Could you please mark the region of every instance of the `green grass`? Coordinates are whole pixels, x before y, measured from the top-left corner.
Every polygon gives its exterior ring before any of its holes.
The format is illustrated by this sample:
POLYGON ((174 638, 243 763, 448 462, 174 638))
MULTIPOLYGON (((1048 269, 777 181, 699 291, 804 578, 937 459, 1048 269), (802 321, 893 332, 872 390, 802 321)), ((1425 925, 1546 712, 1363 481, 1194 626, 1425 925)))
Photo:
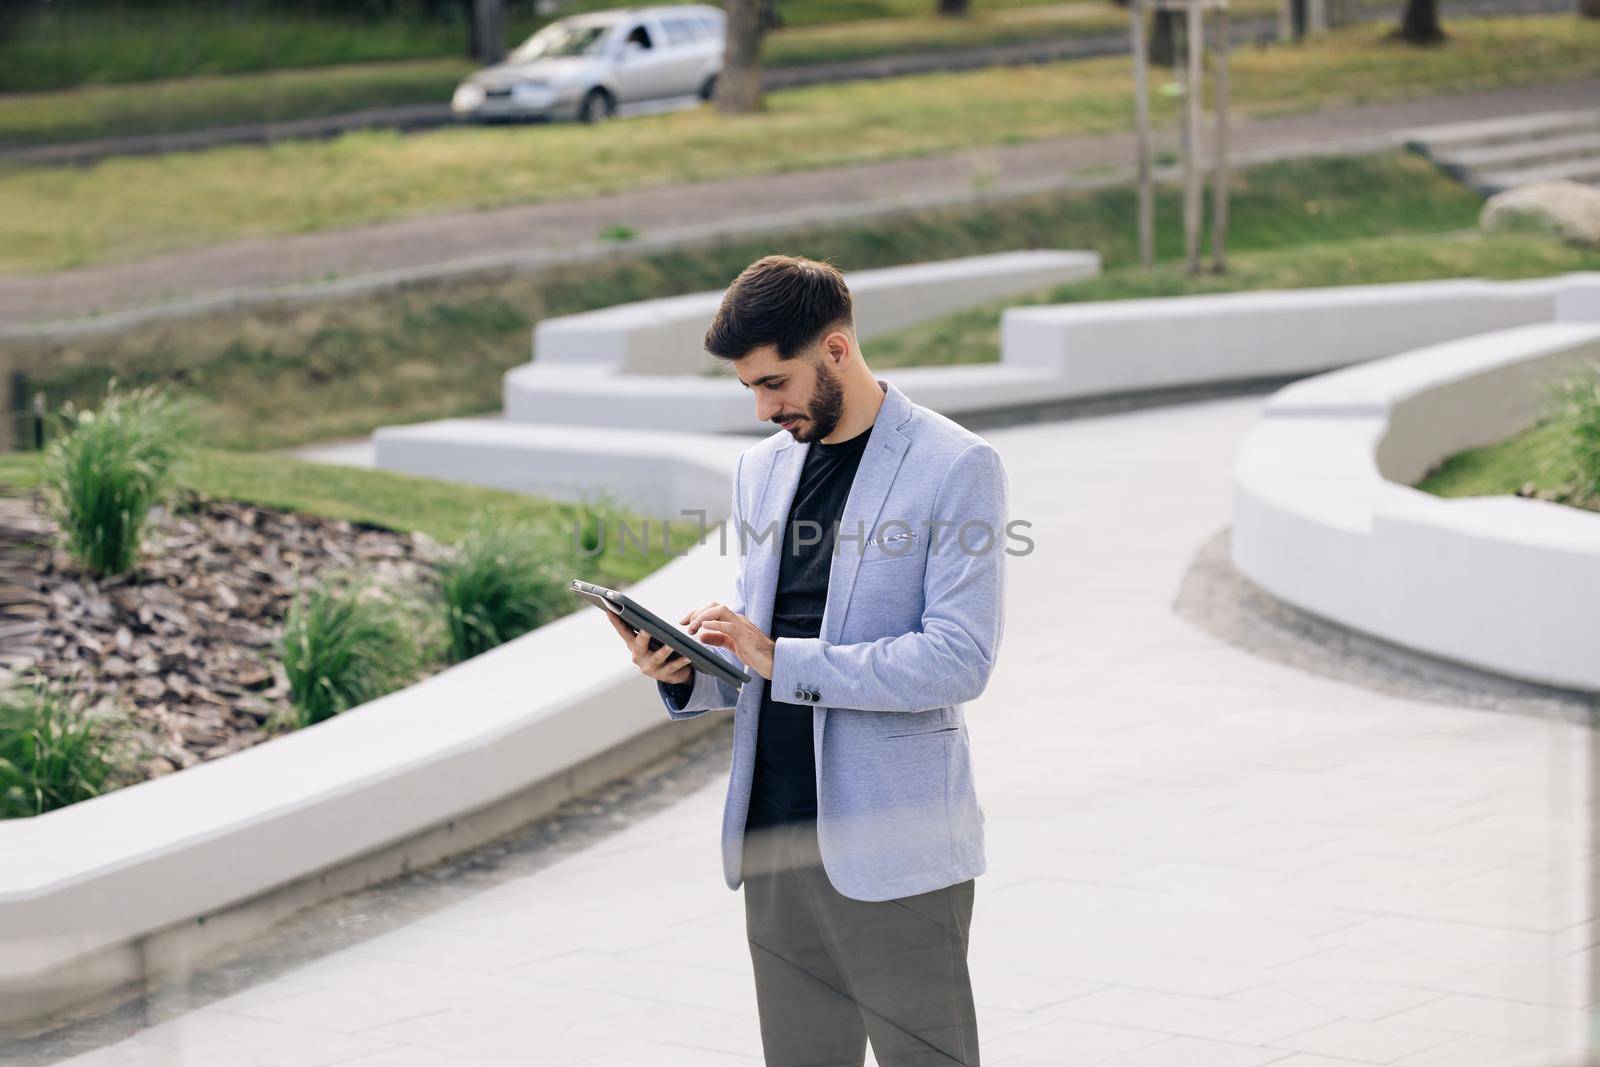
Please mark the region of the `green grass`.
MULTIPOLYGON (((315 231, 435 212, 577 197, 678 181, 778 172, 1127 129, 1132 121, 1128 59, 1111 59, 822 86, 772 94, 766 112, 737 119, 720 118, 708 108, 610 123, 597 129, 578 126, 451 130, 409 136, 370 130, 336 139, 109 160, 87 168, 37 168, 0 175, 0 270, 36 271, 124 260, 251 235, 315 231)), ((1448 47, 1420 50, 1383 40, 1384 27, 1357 27, 1312 44, 1241 50, 1233 60, 1234 99, 1239 110, 1259 114, 1311 109, 1349 100, 1375 100, 1600 75, 1600 22, 1564 16, 1456 22, 1448 47)), ((1157 119, 1171 118, 1173 99, 1157 97, 1157 119)))
MULTIPOLYGON (((168 1, 139 4, 134 14, 82 5, 45 12, 43 17, 24 21, 0 39, 0 92, 33 92, 79 86, 137 83, 202 75, 285 70, 354 63, 465 56, 470 38, 464 8, 456 7, 449 17, 427 19, 417 7, 402 3, 393 16, 366 19, 333 13, 298 12, 237 0, 222 4, 175 3, 168 1)), ((933 24, 947 23, 943 36, 960 35, 963 25, 974 43, 984 40, 983 29, 988 23, 1048 23, 1058 16, 1032 14, 1030 10, 1067 11, 1078 8, 1115 8, 1087 0, 1064 4, 1054 0, 974 0, 971 19, 945 21, 930 15, 932 0, 802 0, 784 4, 785 28, 768 36, 769 43, 846 23, 859 31, 843 39, 877 41, 883 48, 938 33, 933 24), (888 23, 887 28, 862 24, 873 21, 888 23)), ((506 43, 509 50, 552 19, 535 13, 530 0, 511 0, 507 5, 506 43)), ((581 0, 565 5, 563 13, 617 6, 613 0, 581 0)))
MULTIPOLYGON (((748 237, 646 254, 620 251, 607 260, 534 272, 465 277, 333 301, 210 313, 173 324, 151 323, 60 342, 11 345, 12 363, 54 402, 97 397, 112 374, 126 383, 177 382, 195 394, 208 444, 250 451, 364 434, 379 425, 499 410, 502 373, 529 358, 528 338, 539 320, 624 302, 720 288, 750 262, 775 250, 829 259, 848 271, 1022 248, 1084 248, 1099 251, 1108 270, 1134 261, 1134 196, 1130 188, 1110 188, 912 213, 873 221, 748 237)), ((1362 236, 1450 231, 1472 226, 1482 201, 1415 154, 1397 153, 1288 161, 1250 167, 1233 175, 1232 247, 1237 251, 1302 248, 1362 236)), ((1176 188, 1158 189, 1159 255, 1168 262, 1182 254, 1176 188)), ((898 358, 939 361, 941 348, 912 345, 898 358)), ((1130 271, 1122 286, 1157 285, 1130 271)), ((888 342, 874 342, 869 352, 889 354, 888 342)))
POLYGON ((1534 426, 1503 441, 1453 454, 1424 477, 1416 487, 1442 497, 1526 495, 1600 512, 1600 363, 1581 370, 1566 381, 1572 390, 1561 400, 1553 402, 1534 426))
MULTIPOLYGON (((526 495, 383 471, 331 466, 298 461, 280 455, 197 449, 183 475, 183 490, 210 498, 241 501, 265 507, 329 517, 392 530, 421 532, 442 542, 454 543, 462 538, 476 515, 486 509, 540 531, 552 553, 571 547, 573 524, 585 521, 584 507, 526 495)), ((660 549, 659 523, 650 523, 650 552, 609 541, 604 552, 579 564, 599 583, 624 585, 640 579, 672 558, 660 549)), ((0 453, 0 485, 7 493, 38 488, 43 478, 39 453, 0 453)), ((677 553, 693 544, 699 531, 692 523, 673 525, 669 543, 677 553)), ((634 528, 643 529, 644 519, 629 516, 634 528)))
POLYGON ((240 75, 203 75, 131 85, 96 85, 70 90, 0 96, 0 147, 178 132, 214 126, 308 118, 383 106, 447 101, 459 81, 476 67, 466 59, 444 57, 324 66, 309 70, 291 69, 240 75))
MULTIPOLYGON (((1516 494, 1529 489, 1542 493, 1562 493, 1577 482, 1580 473, 1568 447, 1565 428, 1555 422, 1545 422, 1502 442, 1458 453, 1448 458, 1417 484, 1417 488, 1442 497, 1466 497, 1516 494)), ((1600 510, 1591 500, 1590 509, 1600 510)))

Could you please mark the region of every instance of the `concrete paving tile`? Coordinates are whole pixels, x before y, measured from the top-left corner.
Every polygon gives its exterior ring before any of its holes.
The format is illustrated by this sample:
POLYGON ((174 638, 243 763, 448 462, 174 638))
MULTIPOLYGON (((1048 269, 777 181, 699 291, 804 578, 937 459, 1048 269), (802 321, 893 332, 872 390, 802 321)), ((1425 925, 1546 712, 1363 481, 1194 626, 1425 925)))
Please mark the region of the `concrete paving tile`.
POLYGON ((1052 1064, 1067 1067, 1100 1063, 1110 1057, 1161 1043, 1169 1039, 1172 1035, 1158 1031, 1058 1018, 1040 1026, 992 1040, 980 1037, 984 1061, 1052 1064))
POLYGON ((1475 1037, 1458 1037, 1443 1045, 1396 1060, 1392 1067, 1578 1067, 1571 1057, 1571 1051, 1545 1046, 1475 1037))
POLYGON ((516 967, 502 973, 503 979, 547 986, 560 986, 670 1003, 693 1005, 714 1009, 753 1002, 754 989, 751 977, 727 971, 647 960, 636 956, 628 958, 594 953, 575 953, 516 967))
POLYGON ((404 1000, 344 989, 308 991, 287 998, 231 1010, 251 1017, 352 1034, 387 1024, 443 1010, 430 1000, 404 1000))
POLYGON ((517 1020, 456 1008, 449 1009, 371 1029, 365 1033, 390 1045, 412 1045, 434 1050, 436 1054, 450 1057, 469 1056, 515 1058, 555 1066, 575 1063, 593 1054, 593 1039, 591 1034, 573 1032, 560 1016, 530 1017, 517 1020))
POLYGON ((141 1039, 197 1055, 244 1056, 257 1063, 277 1067, 320 1067, 389 1048, 394 1042, 365 1035, 347 1034, 321 1028, 252 1017, 235 1013, 205 1008, 156 1025, 140 1033, 141 1039))
POLYGON ((1350 1019, 1375 1020, 1440 999, 1447 994, 1439 989, 1394 985, 1374 980, 1362 980, 1345 977, 1318 977, 1314 971, 1304 969, 1315 959, 1289 965, 1279 970, 1279 976, 1269 983, 1224 995, 1228 999, 1262 1004, 1307 1005, 1350 1019))
POLYGON ((1449 1043, 1456 1035, 1452 1033, 1418 1028, 1390 1022, 1342 1019, 1273 1041, 1271 1047, 1374 1064, 1387 1064, 1403 1056, 1412 1055, 1449 1043))
POLYGON ((1118 1026, 1158 1028, 1167 1033, 1244 1044, 1269 1044, 1273 1041, 1336 1020, 1334 1014, 1308 1006, 1265 1005, 1185 995, 1113 988, 1069 1000, 1049 1010, 1050 1015, 1118 1026))
POLYGON ((1394 1023, 1507 1041, 1574 1049, 1587 1047, 1590 1020, 1586 1012, 1574 1009, 1535 1005, 1475 996, 1453 994, 1432 1003, 1398 1013, 1389 1019, 1394 1023))
POLYGON ((1156 1044, 1150 1045, 1101 1061, 1101 1067, 1260 1067, 1283 1059, 1285 1055, 1281 1050, 1252 1045, 1244 1045, 1187 1037, 1173 1037, 1156 1044))

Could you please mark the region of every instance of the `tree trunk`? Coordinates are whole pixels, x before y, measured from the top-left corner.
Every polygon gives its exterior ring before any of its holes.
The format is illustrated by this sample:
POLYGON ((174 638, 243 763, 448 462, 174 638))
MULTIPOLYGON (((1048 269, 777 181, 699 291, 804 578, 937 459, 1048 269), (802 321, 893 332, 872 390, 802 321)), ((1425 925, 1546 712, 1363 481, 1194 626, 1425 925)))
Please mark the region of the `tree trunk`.
POLYGON ((784 24, 777 0, 761 0, 760 9, 760 20, 762 34, 781 28, 784 24))
POLYGON ((939 0, 937 12, 942 16, 963 17, 969 14, 969 0, 939 0))
POLYGON ((1579 12, 1581 16, 1592 18, 1600 18, 1600 0, 1580 0, 1579 7, 1579 12))
POLYGON ((475 57, 480 62, 486 64, 498 63, 505 56, 504 41, 504 0, 474 0, 473 11, 473 28, 472 43, 475 57))
POLYGON ((718 112, 724 114, 745 114, 761 110, 763 105, 761 84, 760 51, 762 34, 760 0, 725 0, 725 48, 722 69, 716 80, 715 105, 718 112))
POLYGON ((1172 10, 1160 9, 1154 12, 1148 55, 1151 65, 1170 66, 1175 62, 1176 52, 1177 25, 1180 15, 1172 10))
POLYGON ((1438 0, 1406 0, 1400 25, 1396 33, 1398 37, 1413 44, 1428 45, 1442 42, 1446 37, 1439 19, 1438 0))

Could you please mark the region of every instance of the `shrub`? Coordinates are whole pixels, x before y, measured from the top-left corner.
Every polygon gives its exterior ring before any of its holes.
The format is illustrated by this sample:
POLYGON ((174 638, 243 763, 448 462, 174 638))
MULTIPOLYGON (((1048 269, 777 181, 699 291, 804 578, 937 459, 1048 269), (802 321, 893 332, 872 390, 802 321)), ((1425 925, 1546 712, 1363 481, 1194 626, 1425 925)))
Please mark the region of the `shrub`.
POLYGON ((38 677, 0 692, 0 818, 30 817, 93 797, 121 785, 125 767, 121 745, 125 736, 120 719, 87 710, 85 698, 75 698, 38 677))
POLYGON ((570 597, 566 589, 573 565, 567 554, 554 549, 530 525, 507 522, 491 509, 477 515, 466 534, 437 571, 448 639, 446 652, 451 662, 461 662, 519 636, 562 614, 570 597))
POLYGON ((603 491, 595 497, 584 495, 577 507, 577 516, 570 533, 574 552, 585 559, 593 559, 605 554, 608 542, 614 547, 622 538, 619 532, 626 515, 610 493, 603 491))
POLYGON ((1550 391, 1548 415, 1557 425, 1577 478, 1575 493, 1582 500, 1600 500, 1600 361, 1590 361, 1574 372, 1554 382, 1550 391))
POLYGON ((403 686, 420 666, 416 645, 406 624, 404 606, 378 588, 335 581, 315 585, 295 596, 287 613, 278 651, 291 687, 291 700, 298 726, 308 726, 403 686))
POLYGON ((80 410, 69 402, 59 411, 57 432, 45 456, 44 475, 48 505, 70 551, 85 568, 103 576, 126 573, 137 560, 140 538, 150 509, 166 487, 172 467, 192 435, 194 425, 188 406, 153 386, 125 392, 111 382, 99 410, 80 410))

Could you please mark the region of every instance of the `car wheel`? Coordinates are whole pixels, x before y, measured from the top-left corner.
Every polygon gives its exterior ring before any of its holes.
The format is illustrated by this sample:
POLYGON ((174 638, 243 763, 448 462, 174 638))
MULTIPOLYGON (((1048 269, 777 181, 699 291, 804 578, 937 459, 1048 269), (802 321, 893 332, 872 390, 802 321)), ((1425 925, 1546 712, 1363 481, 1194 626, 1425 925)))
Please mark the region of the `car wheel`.
POLYGON ((579 119, 585 123, 594 124, 604 121, 613 116, 615 109, 615 102, 609 93, 602 89, 596 88, 590 90, 584 97, 579 110, 579 119))
POLYGON ((716 86, 717 76, 713 73, 704 81, 699 90, 698 94, 701 100, 710 102, 714 98, 716 86))

